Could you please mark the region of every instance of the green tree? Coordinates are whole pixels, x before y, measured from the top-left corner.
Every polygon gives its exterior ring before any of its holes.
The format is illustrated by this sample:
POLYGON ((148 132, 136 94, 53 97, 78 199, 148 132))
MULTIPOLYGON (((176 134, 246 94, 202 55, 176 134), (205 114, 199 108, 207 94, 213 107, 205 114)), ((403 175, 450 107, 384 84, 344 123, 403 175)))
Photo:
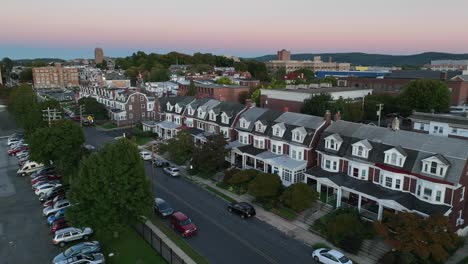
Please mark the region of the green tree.
POLYGON ((233 83, 231 79, 227 77, 222 77, 217 80, 216 81, 217 84, 224 85, 232 85, 233 83))
POLYGON ((55 122, 49 127, 43 127, 36 130, 26 139, 29 145, 31 159, 43 163, 48 163, 51 161, 66 175, 70 174, 78 168, 80 159, 82 154, 82 146, 84 142, 84 137, 83 130, 77 124, 70 120, 60 120, 55 122))
POLYGON ((239 93, 238 97, 238 101, 239 103, 244 104, 246 100, 251 98, 250 93, 246 91, 243 91, 239 93))
POLYGON ((289 186, 281 195, 279 199, 286 206, 298 212, 299 212, 311 207, 314 204, 318 197, 318 193, 312 190, 311 187, 304 183, 296 183, 289 186))
POLYGON ((258 106, 260 105, 261 97, 261 89, 257 89, 252 93, 251 97, 252 101, 253 102, 258 106))
POLYGON ((86 114, 91 114, 97 120, 104 120, 108 119, 108 112, 105 106, 97 101, 95 98, 89 97, 83 97, 78 100, 78 104, 80 105, 84 105, 84 109, 86 114))
POLYGON ((450 91, 446 84, 440 81, 432 80, 414 80, 409 83, 403 90, 398 99, 402 102, 402 106, 408 109, 425 112, 429 112, 433 110, 437 112, 446 112, 449 110, 451 99, 450 95, 450 91))
POLYGON ((371 95, 367 95, 364 99, 364 111, 363 115, 364 120, 371 120, 375 121, 378 119, 377 114, 378 109, 378 104, 383 104, 382 117, 388 114, 393 113, 398 113, 404 116, 407 116, 412 113, 407 111, 401 107, 397 96, 392 95, 388 94, 373 94, 371 95))
POLYGON ((301 74, 301 72, 304 76, 304 80, 305 79, 307 83, 311 83, 311 82, 315 81, 315 72, 309 69, 301 69, 294 72, 301 74))
POLYGON ((227 182, 235 187, 237 192, 240 193, 245 193, 249 182, 253 180, 259 173, 259 171, 253 169, 249 169, 247 170, 243 170, 239 171, 230 178, 227 182))
POLYGON ((147 81, 154 82, 159 82, 168 81, 170 78, 169 74, 169 70, 162 65, 161 64, 157 64, 153 67, 152 67, 149 75, 147 79, 147 81))
POLYGON ((63 116, 63 109, 59 101, 58 101, 54 99, 49 99, 38 103, 38 108, 39 106, 40 111, 50 109, 55 109, 61 113, 63 116))
POLYGON ((180 165, 183 164, 191 158, 193 153, 193 142, 191 134, 185 130, 180 130, 174 138, 170 139, 165 143, 160 145, 159 152, 163 154, 167 152, 171 160, 180 165))
POLYGON ((96 67, 102 70, 107 70, 108 68, 107 61, 105 60, 102 61, 104 62, 96 64, 96 67))
POLYGON ((274 75, 274 79, 283 81, 285 76, 286 76, 287 72, 286 73, 286 68, 284 67, 279 68, 277 71, 276 71, 274 75))
POLYGON ((427 217, 423 217, 414 213, 406 212, 401 212, 397 214, 385 214, 382 222, 375 222, 376 232, 381 235, 394 248, 398 251, 404 253, 409 253, 414 255, 423 263, 444 263, 460 244, 460 239, 450 228, 447 217, 440 215, 435 215, 427 217))
POLYGON ((282 187, 282 183, 278 175, 265 173, 260 173, 250 182, 248 188, 248 192, 256 198, 259 199, 273 199, 277 197, 282 187))
POLYGON ((197 94, 197 86, 196 88, 195 84, 193 80, 190 80, 190 82, 187 93, 186 95, 189 96, 196 96, 197 94))
POLYGON ((328 76, 320 80, 320 83, 329 83, 333 85, 331 86, 337 86, 337 81, 336 77, 332 76, 328 76))
POLYGON ((22 84, 13 90, 10 94, 8 102, 8 108, 15 118, 17 124, 25 129, 26 135, 38 128, 45 126, 42 115, 41 110, 37 101, 37 96, 29 85, 22 84))
POLYGON ((228 152, 226 148, 227 143, 226 140, 222 134, 215 134, 207 137, 207 142, 201 145, 194 148, 193 155, 192 163, 195 172, 200 172, 205 175, 209 175, 222 170, 224 168, 225 158, 228 152))
POLYGON ((333 100, 331 95, 322 93, 323 94, 318 94, 314 95, 309 99, 304 100, 304 102, 303 106, 301 110, 302 113, 311 115, 320 116, 324 116, 326 110, 331 110, 333 106, 333 100))
POLYGON ((33 80, 32 68, 26 68, 20 73, 19 77, 19 81, 22 82, 32 82, 33 80))
POLYGON ((131 142, 125 139, 121 139, 115 144, 109 144, 99 151, 85 158, 81 163, 77 179, 71 187, 69 198, 74 205, 67 210, 66 214, 73 224, 79 226, 89 226, 101 233, 107 235, 112 234, 116 235, 130 224, 134 223, 144 216, 150 216, 153 200, 150 187, 150 183, 146 177, 144 164, 139 155, 137 147, 131 142))
POLYGON ((347 121, 354 122, 361 122, 362 120, 363 115, 362 102, 354 102, 353 100, 349 99, 344 99, 340 97, 339 99, 334 102, 333 102, 331 110, 333 114, 339 111, 340 111, 342 119, 347 121))

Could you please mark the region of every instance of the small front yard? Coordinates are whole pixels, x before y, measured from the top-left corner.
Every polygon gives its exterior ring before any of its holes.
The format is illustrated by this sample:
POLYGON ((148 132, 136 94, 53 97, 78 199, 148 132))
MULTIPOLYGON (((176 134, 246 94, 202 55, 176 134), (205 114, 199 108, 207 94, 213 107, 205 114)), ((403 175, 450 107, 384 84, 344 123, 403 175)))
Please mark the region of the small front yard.
POLYGON ((271 212, 272 212, 285 219, 291 221, 297 218, 298 214, 293 210, 282 206, 278 208, 272 208, 271 212))
POLYGON ((100 242, 106 257, 106 263, 111 264, 126 264, 130 263, 153 264, 160 264, 167 263, 156 251, 152 249, 150 245, 134 230, 129 227, 119 234, 119 238, 115 239, 111 237, 102 237, 97 234, 94 238, 100 242), (115 255, 111 257, 107 257, 111 253, 115 255))
POLYGON ((110 121, 108 121, 104 123, 99 126, 105 129, 112 129, 117 128, 117 126, 114 122, 110 121))

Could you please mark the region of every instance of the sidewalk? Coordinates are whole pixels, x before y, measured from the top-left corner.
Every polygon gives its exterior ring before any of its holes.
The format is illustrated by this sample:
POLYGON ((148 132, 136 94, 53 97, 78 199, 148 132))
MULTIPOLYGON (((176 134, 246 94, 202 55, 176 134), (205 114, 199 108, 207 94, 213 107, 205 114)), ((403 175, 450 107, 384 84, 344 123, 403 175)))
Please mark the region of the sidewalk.
POLYGON ((465 237, 465 242, 463 246, 464 247, 459 248, 448 260, 446 263, 449 264, 456 264, 458 263, 465 258, 468 257, 468 237, 465 237))

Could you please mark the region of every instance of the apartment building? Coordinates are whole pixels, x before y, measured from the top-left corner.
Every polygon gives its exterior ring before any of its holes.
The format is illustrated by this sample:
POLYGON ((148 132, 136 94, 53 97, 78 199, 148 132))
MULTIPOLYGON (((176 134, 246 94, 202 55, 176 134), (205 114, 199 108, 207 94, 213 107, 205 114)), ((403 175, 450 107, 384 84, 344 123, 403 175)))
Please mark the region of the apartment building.
POLYGON ((134 125, 140 121, 155 120, 157 117, 156 112, 157 106, 157 102, 154 97, 148 95, 137 90, 127 89, 93 87, 83 86, 80 89, 79 98, 86 97, 92 97, 105 106, 108 110, 110 119, 115 122, 117 126, 123 126, 134 125))
MULTIPOLYGON (((250 87, 246 86, 236 85, 221 85, 210 82, 203 82, 195 81, 194 83, 196 87, 197 91, 197 98, 210 98, 221 101, 234 102, 238 102, 239 96, 242 92, 249 92, 250 87)), ((184 97, 187 93, 191 82, 184 82, 179 84, 178 96, 179 95, 184 97)))
POLYGON ((305 178, 304 174, 307 168, 315 164, 316 160, 315 148, 319 135, 331 121, 331 115, 328 111, 325 118, 290 112, 283 113, 275 110, 254 107, 249 109, 240 115, 239 120, 235 126, 237 139, 229 144, 231 150, 229 161, 234 165, 243 169, 255 169, 264 172, 278 174, 285 186, 298 182, 305 182, 305 178))
POLYGON ((412 127, 413 131, 434 135, 446 137, 451 137, 464 139, 468 139, 468 117, 451 115, 443 114, 425 113, 419 112, 413 112, 413 114, 409 117, 412 122, 412 127))
POLYGON ((272 60, 265 63, 268 71, 270 74, 274 73, 280 69, 284 68, 287 74, 288 73, 303 69, 308 69, 314 71, 319 71, 323 70, 328 71, 349 71, 351 67, 351 63, 341 63, 333 62, 330 57, 328 62, 323 62, 320 56, 316 56, 311 60, 297 61, 299 60, 291 60, 289 51, 282 50, 277 53, 277 60, 272 60))
POLYGON ((321 135, 316 149, 317 153, 317 165, 305 173, 307 183, 320 193, 321 200, 333 207, 348 207, 357 208, 363 217, 372 220, 381 220, 385 213, 395 213, 401 211, 415 212, 423 216, 438 214, 447 216, 453 229, 462 235, 467 233, 468 204, 466 202, 468 179, 468 166, 467 157, 468 142, 463 140, 446 138, 399 130, 396 120, 392 125, 392 129, 348 122, 339 120, 330 125, 321 135))
POLYGON ((37 67, 32 69, 33 75, 33 84, 35 89, 58 88, 66 88, 79 87, 79 72, 77 67, 64 67, 59 63, 55 63, 55 66, 41 67, 37 67))

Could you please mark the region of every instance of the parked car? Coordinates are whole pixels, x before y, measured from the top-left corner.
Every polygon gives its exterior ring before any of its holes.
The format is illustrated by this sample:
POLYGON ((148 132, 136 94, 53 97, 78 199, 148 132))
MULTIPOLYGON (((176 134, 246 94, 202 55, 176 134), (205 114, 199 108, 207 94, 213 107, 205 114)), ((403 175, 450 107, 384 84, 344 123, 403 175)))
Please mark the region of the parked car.
POLYGON ((12 145, 24 142, 25 141, 21 138, 18 138, 14 137, 12 138, 8 138, 7 143, 7 145, 11 147, 12 145))
POLYGON ((29 156, 29 150, 25 150, 21 151, 17 153, 16 152, 16 156, 19 160, 20 159, 24 157, 29 156))
POLYGON ((90 152, 92 152, 96 151, 96 147, 92 145, 87 144, 83 146, 84 148, 90 152))
POLYGON ((64 199, 65 200, 60 200, 58 201, 52 206, 47 207, 43 209, 43 215, 47 217, 48 216, 52 214, 54 214, 61 209, 67 208, 67 207, 71 206, 71 204, 68 200, 64 199))
POLYGON ((146 161, 149 160, 153 159, 152 158, 152 153, 148 151, 141 151, 139 152, 142 159, 146 161))
POLYGON ((101 247, 99 242, 97 241, 92 241, 88 242, 83 242, 70 247, 66 250, 55 257, 52 262, 55 263, 59 263, 57 262, 62 261, 75 256, 83 254, 88 254, 97 253, 101 252, 101 247))
POLYGON ((60 181, 56 180, 51 181, 46 179, 46 180, 39 181, 32 185, 32 189, 35 190, 36 190, 42 186, 43 185, 50 184, 57 185, 55 184, 60 184, 60 181))
POLYGON ((312 257, 313 257, 315 261, 326 264, 352 264, 352 261, 343 254, 337 250, 322 248, 319 249, 315 250, 312 253, 312 257))
POLYGON ((6 152, 8 152, 8 155, 16 156, 16 154, 22 151, 29 150, 29 147, 24 145, 21 145, 15 148, 11 149, 10 149, 6 152))
POLYGON ((66 210, 63 209, 59 210, 59 211, 54 214, 56 215, 52 215, 47 218, 47 222, 50 227, 52 224, 60 219, 64 218, 64 215, 65 211, 66 210))
POLYGON ((68 223, 65 218, 61 217, 63 218, 59 218, 55 221, 53 223, 50 228, 51 234, 53 234, 57 231, 62 229, 70 227, 68 223))
POLYGON ((163 218, 171 215, 174 211, 166 201, 160 198, 155 198, 154 209, 155 213, 159 214, 163 218))
POLYGON ((44 193, 45 193, 54 188, 57 187, 61 186, 61 184, 59 183, 45 183, 45 184, 38 186, 35 190, 35 194, 39 196, 44 193))
POLYGON ((158 167, 166 167, 170 166, 169 162, 163 160, 158 158, 154 158, 153 161, 155 166, 158 167))
POLYGON ((173 167, 167 167, 163 168, 163 171, 167 174, 173 177, 176 177, 180 175, 180 171, 179 168, 173 167))
POLYGON ((82 239, 86 240, 90 237, 89 236, 93 234, 93 230, 89 227, 81 228, 70 227, 68 228, 63 229, 56 231, 53 240, 53 244, 56 245, 60 245, 58 246, 63 247, 69 242, 82 239))
POLYGON ((101 264, 105 263, 105 258, 103 254, 101 253, 94 253, 92 254, 83 254, 72 257, 58 262, 54 262, 54 264, 101 264))
POLYGON ((250 204, 245 202, 234 202, 228 205, 228 211, 240 215, 241 218, 249 218, 255 216, 256 214, 254 207, 250 204))
POLYGON ((44 166, 43 164, 35 162, 36 161, 28 161, 30 162, 26 162, 17 172, 17 175, 24 176, 35 172, 43 168, 44 166))
POLYGON ((65 199, 65 195, 64 194, 60 194, 56 196, 52 199, 44 202, 43 206, 44 208, 49 206, 53 206, 56 202, 60 200, 65 199))
POLYGON ((45 202, 45 201, 54 199, 56 195, 65 195, 65 193, 68 188, 66 185, 61 185, 63 186, 58 186, 41 195, 40 194, 39 201, 41 202, 45 202))
POLYGON ((34 178, 42 175, 49 174, 54 174, 56 173, 55 168, 54 166, 46 166, 42 168, 31 174, 31 178, 34 178))
POLYGON ((183 234, 181 235, 185 237, 190 237, 196 235, 198 231, 196 226, 188 216, 181 212, 176 212, 171 215, 171 227, 175 230, 183 234))
POLYGON ((44 181, 50 181, 59 180, 61 177, 61 175, 53 174, 43 174, 45 175, 40 175, 37 177, 31 179, 31 184, 33 185, 37 183, 37 182, 44 181))

